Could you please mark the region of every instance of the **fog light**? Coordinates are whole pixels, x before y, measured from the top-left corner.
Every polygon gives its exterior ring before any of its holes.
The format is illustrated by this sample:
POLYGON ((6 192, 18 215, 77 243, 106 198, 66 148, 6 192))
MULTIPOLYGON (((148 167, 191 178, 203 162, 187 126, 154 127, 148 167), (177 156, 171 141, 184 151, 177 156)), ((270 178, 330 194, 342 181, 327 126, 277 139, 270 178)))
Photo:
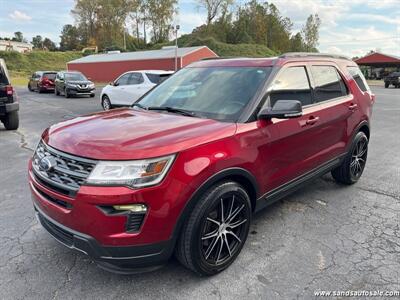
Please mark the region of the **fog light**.
POLYGON ((130 204, 126 205, 114 205, 113 208, 118 211, 127 211, 139 213, 143 213, 147 212, 147 206, 143 204, 130 204))

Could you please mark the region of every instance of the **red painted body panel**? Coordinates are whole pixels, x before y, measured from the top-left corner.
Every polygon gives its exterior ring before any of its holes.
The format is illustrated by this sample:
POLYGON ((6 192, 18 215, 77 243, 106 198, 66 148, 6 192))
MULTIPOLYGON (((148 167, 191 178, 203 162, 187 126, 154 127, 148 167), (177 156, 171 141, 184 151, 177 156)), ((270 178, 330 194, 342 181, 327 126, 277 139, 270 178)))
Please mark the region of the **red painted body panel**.
POLYGON ((43 137, 46 143, 59 150, 83 157, 106 160, 129 160, 163 156, 174 153, 205 143, 209 143, 234 134, 236 129, 236 124, 218 122, 213 120, 188 117, 170 114, 162 114, 155 112, 146 112, 130 109, 119 109, 80 117, 51 126, 43 137))
MULTIPOLYGON (((125 246, 150 244, 169 240, 187 202, 201 185, 218 172, 234 167, 244 169, 254 176, 258 189, 258 197, 346 152, 355 131, 361 122, 369 120, 374 99, 370 92, 362 92, 345 67, 355 63, 349 61, 339 60, 333 62, 339 69, 349 90, 348 96, 306 107, 301 118, 261 120, 246 123, 228 123, 163 113, 124 109, 88 115, 54 125, 44 132, 42 138, 49 145, 61 151, 83 157, 106 160, 131 160, 162 156, 175 153, 177 157, 164 180, 157 186, 142 188, 81 186, 75 198, 64 196, 48 189, 35 180, 29 164, 29 179, 35 204, 51 218, 72 229, 90 235, 103 245, 125 246), (140 233, 131 234, 125 232, 125 216, 108 216, 98 209, 98 205, 132 204, 144 203, 150 207, 140 233), (44 199, 37 190, 41 190, 50 195, 72 204, 73 210, 67 210, 44 199), (305 124, 312 117, 319 117, 318 122, 311 125, 305 124), (353 111, 349 107, 355 104, 359 105, 353 111)), ((283 59, 238 59, 202 61, 193 65, 207 67, 219 65, 242 66, 282 66, 288 62, 283 59)), ((312 61, 316 64, 321 62, 305 58, 302 63, 312 61)), ((290 64, 299 64, 300 60, 291 59, 290 64)), ((333 63, 326 58, 321 64, 333 63)))

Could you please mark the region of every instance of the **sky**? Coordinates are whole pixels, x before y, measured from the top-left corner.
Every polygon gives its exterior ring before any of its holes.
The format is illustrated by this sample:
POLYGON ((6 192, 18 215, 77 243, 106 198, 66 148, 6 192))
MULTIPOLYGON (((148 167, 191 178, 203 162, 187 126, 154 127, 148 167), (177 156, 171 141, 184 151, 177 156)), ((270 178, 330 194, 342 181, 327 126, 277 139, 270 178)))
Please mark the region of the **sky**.
MULTIPOLYGON (((321 19, 319 51, 346 55, 351 57, 364 55, 371 50, 394 55, 400 56, 400 0, 274 0, 269 2, 276 4, 282 15, 290 18, 294 24, 293 28, 294 32, 300 31, 308 15, 317 12, 321 19)), ((15 31, 21 31, 28 40, 38 34, 51 39, 56 42, 60 41, 59 34, 64 24, 74 24, 74 19, 70 12, 74 5, 74 0, 0 0, 0 37, 12 37, 15 31)), ((197 1, 185 0, 179 0, 178 13, 174 19, 174 24, 180 24, 181 28, 180 34, 189 33, 196 27, 204 23, 206 19, 206 12, 198 6, 197 1)), ((246 0, 236 0, 236 5, 243 4, 246 0)))

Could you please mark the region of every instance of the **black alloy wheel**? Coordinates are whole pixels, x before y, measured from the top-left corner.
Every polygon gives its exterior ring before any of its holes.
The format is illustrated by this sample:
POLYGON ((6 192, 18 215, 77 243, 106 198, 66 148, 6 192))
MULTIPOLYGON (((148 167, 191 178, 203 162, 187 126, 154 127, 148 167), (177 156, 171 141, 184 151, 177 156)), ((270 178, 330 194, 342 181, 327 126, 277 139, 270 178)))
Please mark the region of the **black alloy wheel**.
POLYGON ((211 187, 196 200, 196 204, 185 222, 181 231, 176 248, 175 254, 179 261, 186 267, 201 275, 207 276, 216 274, 222 271, 228 267, 233 263, 239 254, 247 238, 251 221, 252 209, 249 196, 246 190, 239 184, 233 181, 226 181, 217 184, 211 187))
POLYGON ((203 222, 201 241, 201 250, 204 261, 208 264, 217 266, 225 263, 236 254, 247 235, 246 228, 249 221, 241 194, 233 192, 224 194, 211 210, 203 222))
POLYGON ((361 176, 365 167, 366 163, 368 146, 368 140, 366 139, 359 139, 355 145, 353 149, 352 156, 350 164, 350 170, 353 180, 358 180, 361 176))
POLYGON ((360 178, 365 168, 367 159, 368 149, 368 145, 369 141, 368 138, 364 132, 358 132, 354 138, 351 146, 349 151, 345 157, 342 162, 338 167, 331 171, 332 176, 337 182, 348 185, 356 183, 360 178))

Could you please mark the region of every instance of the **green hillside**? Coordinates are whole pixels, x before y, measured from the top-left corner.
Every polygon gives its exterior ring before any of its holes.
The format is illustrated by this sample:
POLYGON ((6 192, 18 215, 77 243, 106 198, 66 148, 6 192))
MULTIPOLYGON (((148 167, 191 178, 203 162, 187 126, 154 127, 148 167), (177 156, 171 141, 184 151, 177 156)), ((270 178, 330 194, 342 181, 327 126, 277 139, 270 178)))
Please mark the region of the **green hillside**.
MULTIPOLYGON (((258 44, 230 44, 218 41, 214 38, 204 38, 197 37, 192 34, 187 34, 189 35, 184 35, 178 38, 178 43, 179 47, 202 46, 204 45, 208 47, 212 50, 218 55, 222 57, 268 57, 275 56, 278 54, 273 51, 264 45, 258 44)), ((172 42, 168 42, 170 43, 157 44, 152 47, 152 49, 159 49, 163 46, 170 46, 175 44, 172 42)))
POLYGON ((4 58, 8 69, 12 78, 12 83, 15 85, 23 85, 27 84, 27 79, 34 71, 43 70, 53 70, 57 71, 66 69, 66 63, 74 59, 82 57, 82 53, 70 51, 68 52, 59 52, 35 51, 24 54, 11 51, 0 51, 0 58, 4 58))
POLYGON ((229 44, 217 41, 213 38, 202 39, 200 38, 195 38, 187 41, 184 46, 199 46, 206 45, 217 54, 222 57, 269 57, 274 56, 277 54, 267 47, 263 45, 259 44, 229 44))

